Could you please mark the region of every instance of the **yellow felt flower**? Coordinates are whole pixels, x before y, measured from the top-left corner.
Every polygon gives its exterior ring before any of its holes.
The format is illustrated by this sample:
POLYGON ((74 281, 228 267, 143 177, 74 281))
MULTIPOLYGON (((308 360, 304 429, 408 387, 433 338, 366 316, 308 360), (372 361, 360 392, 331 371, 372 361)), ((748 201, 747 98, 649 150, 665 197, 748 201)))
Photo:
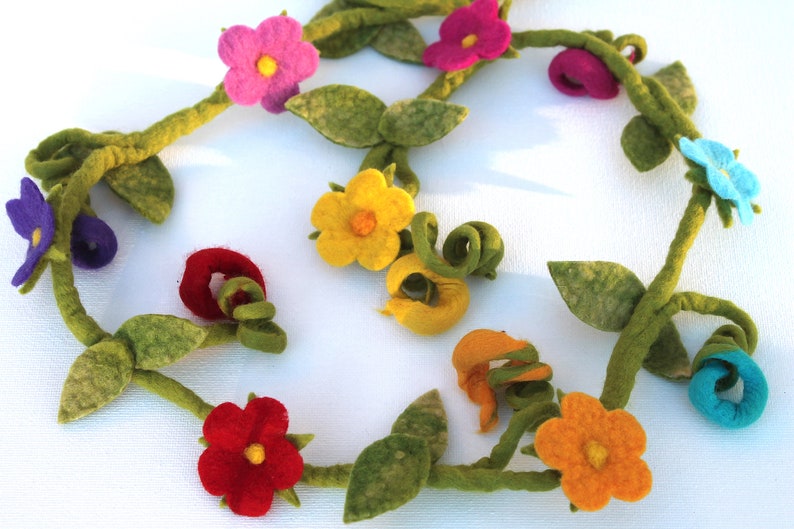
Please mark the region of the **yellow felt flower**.
POLYGON ((646 434, 637 419, 623 409, 607 411, 597 398, 581 393, 570 393, 564 397, 561 403, 562 417, 550 419, 542 424, 537 431, 534 444, 536 452, 544 463, 562 472, 561 487, 571 503, 582 510, 591 511, 600 509, 607 505, 611 497, 626 501, 637 501, 649 494, 652 484, 652 477, 648 466, 640 457, 645 450, 646 434))
POLYGON ((386 315, 393 315, 400 324, 421 335, 433 335, 441 333, 451 328, 464 316, 469 304, 470 296, 467 284, 461 279, 449 278, 435 273, 427 268, 416 254, 412 253, 404 256, 394 262, 387 274, 386 281, 387 290, 392 298, 381 312, 386 315), (435 285, 438 300, 431 303, 411 298, 403 289, 404 282, 410 277, 420 275, 435 285))
POLYGON ((321 233, 316 241, 319 254, 325 261, 334 266, 346 266, 357 260, 365 269, 376 271, 383 269, 394 261, 400 250, 399 232, 409 225, 415 211, 413 200, 409 194, 400 188, 388 186, 385 176, 378 170, 368 169, 361 172, 351 179, 344 191, 335 191, 324 194, 315 205, 311 214, 311 223, 321 233))

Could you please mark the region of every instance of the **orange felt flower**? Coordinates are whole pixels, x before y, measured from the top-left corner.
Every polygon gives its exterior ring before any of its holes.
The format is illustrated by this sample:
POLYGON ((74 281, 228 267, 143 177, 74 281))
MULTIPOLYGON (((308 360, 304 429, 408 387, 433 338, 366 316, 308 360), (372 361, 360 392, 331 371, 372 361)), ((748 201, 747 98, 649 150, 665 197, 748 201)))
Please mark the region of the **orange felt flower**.
POLYGON ((458 374, 458 386, 465 390, 472 401, 480 405, 480 423, 481 431, 486 432, 490 430, 498 423, 496 392, 488 383, 487 378, 491 361, 509 358, 510 353, 527 352, 524 356, 524 360, 510 359, 508 366, 527 365, 529 368, 506 382, 524 382, 542 380, 548 380, 553 375, 550 366, 537 362, 537 354, 527 341, 514 339, 504 332, 482 329, 477 329, 464 336, 454 349, 452 359, 453 365, 458 374))
POLYGON ((611 497, 626 501, 638 501, 650 492, 652 481, 651 473, 647 465, 640 457, 645 450, 646 438, 645 432, 634 416, 621 409, 607 411, 598 399, 582 393, 571 393, 564 397, 561 404, 562 417, 550 419, 541 425, 537 431, 534 444, 536 452, 545 464, 562 472, 561 486, 564 493, 577 508, 588 511, 598 510, 607 505, 611 497))

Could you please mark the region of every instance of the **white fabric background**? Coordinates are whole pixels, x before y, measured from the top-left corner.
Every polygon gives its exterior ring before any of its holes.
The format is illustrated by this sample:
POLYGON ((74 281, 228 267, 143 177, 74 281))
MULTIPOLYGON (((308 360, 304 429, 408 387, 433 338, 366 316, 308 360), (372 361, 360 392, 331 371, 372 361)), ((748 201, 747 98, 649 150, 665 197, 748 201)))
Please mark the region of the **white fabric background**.
MULTIPOLYGON (((488 453, 505 424, 488 435, 477 434, 477 410, 457 387, 449 356, 460 336, 477 327, 500 329, 533 342, 555 370, 554 384, 564 390, 600 394, 606 363, 617 335, 592 330, 569 313, 545 269, 548 260, 612 260, 629 267, 646 283, 658 272, 690 191, 678 155, 653 172, 639 175, 621 153, 618 136, 635 112, 624 95, 606 102, 565 97, 549 86, 545 69, 557 50, 525 50, 521 59, 489 66, 452 98, 472 110, 466 121, 444 140, 410 154, 423 185, 416 207, 436 213, 443 234, 467 220, 486 220, 500 229, 508 248, 497 281, 471 280, 473 305, 458 326, 439 337, 416 337, 376 311, 387 301, 382 274, 325 266, 308 240, 310 209, 330 181, 347 183, 365 153, 333 145, 292 115, 271 116, 259 108, 232 108, 211 124, 161 153, 176 182, 177 198, 171 218, 162 226, 149 225, 100 187, 94 194, 95 209, 115 230, 121 245, 114 263, 99 272, 77 272, 77 283, 88 311, 109 331, 134 314, 163 313, 189 317, 176 292, 185 257, 197 249, 221 244, 248 254, 263 269, 279 323, 287 331, 291 344, 280 357, 233 346, 202 351, 165 370, 211 402, 243 402, 250 391, 280 399, 290 409, 292 432, 317 434, 303 456, 313 464, 351 462, 366 445, 386 435, 399 412, 422 392, 438 387, 448 410, 451 442, 443 463, 469 463, 488 453)), ((688 402, 686 387, 640 373, 628 408, 648 431, 647 460, 655 474, 653 492, 637 505, 614 501, 601 512, 571 514, 562 492, 477 494, 427 490, 408 505, 359 527, 561 526, 566 527, 785 527, 792 521, 792 365, 791 298, 792 240, 791 47, 786 35, 794 19, 789 3, 671 0, 664 2, 557 0, 552 2, 515 0, 511 20, 514 28, 612 29, 617 35, 635 32, 649 40, 649 58, 639 68, 647 74, 679 58, 686 64, 701 97, 694 119, 705 136, 742 150, 741 160, 761 178, 764 213, 750 225, 724 230, 712 211, 686 263, 679 288, 731 299, 755 317, 762 337, 756 355, 772 389, 766 414, 747 430, 728 431, 701 419, 688 402)), ((72 360, 82 351, 57 314, 47 275, 30 295, 20 297, 8 283, 24 255, 24 242, 1 221, 0 308, 0 427, 3 439, 0 461, 0 527, 339 527, 345 492, 298 487, 303 506, 297 510, 278 500, 264 520, 235 517, 202 489, 196 472, 201 424, 191 415, 133 385, 114 403, 89 418, 65 426, 56 423, 60 389, 72 360)), ((285 9, 304 23, 321 7, 322 1, 169 2, 144 0, 122 5, 86 1, 13 3, 2 6, 3 110, 0 132, 0 197, 17 198, 25 154, 47 135, 74 125, 91 130, 135 131, 206 96, 226 72, 215 52, 219 29, 237 23, 252 25, 285 9)), ((331 83, 358 84, 389 103, 419 94, 436 75, 431 70, 398 64, 367 50, 342 61, 325 61, 303 90, 331 83)), ((720 320, 685 315, 675 318, 693 355, 720 320)), ((420 22, 427 40, 434 41, 438 18, 420 22)), ((537 465, 523 456, 519 468, 537 465)))

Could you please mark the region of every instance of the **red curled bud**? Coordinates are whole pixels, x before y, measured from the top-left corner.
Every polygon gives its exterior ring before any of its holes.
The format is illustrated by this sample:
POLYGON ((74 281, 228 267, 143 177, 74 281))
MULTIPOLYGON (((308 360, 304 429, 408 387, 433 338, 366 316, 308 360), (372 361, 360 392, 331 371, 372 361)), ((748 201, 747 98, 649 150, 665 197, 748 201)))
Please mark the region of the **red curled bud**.
POLYGON ((611 72, 600 58, 585 50, 576 48, 571 48, 565 50, 554 57, 549 66, 548 72, 551 83, 562 93, 573 96, 580 96, 589 95, 596 99, 610 99, 616 97, 619 91, 619 84, 611 72))
POLYGON ((206 319, 213 320, 222 319, 227 317, 222 310, 212 292, 211 285, 213 274, 222 274, 225 281, 237 277, 248 277, 260 285, 264 294, 265 284, 264 279, 258 267, 247 257, 234 251, 222 248, 208 248, 196 252, 188 257, 179 289, 180 296, 184 304, 196 315, 206 319))

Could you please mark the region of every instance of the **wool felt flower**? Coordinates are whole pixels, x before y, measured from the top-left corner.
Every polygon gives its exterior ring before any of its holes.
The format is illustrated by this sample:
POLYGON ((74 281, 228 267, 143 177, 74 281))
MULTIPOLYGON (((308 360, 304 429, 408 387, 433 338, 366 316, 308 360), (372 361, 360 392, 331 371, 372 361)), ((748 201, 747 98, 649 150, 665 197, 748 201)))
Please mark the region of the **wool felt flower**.
POLYGON ((275 491, 289 489, 295 485, 303 473, 303 460, 297 449, 286 437, 288 425, 288 412, 278 400, 266 397, 260 397, 251 400, 243 410, 233 403, 224 403, 214 408, 207 417, 203 426, 203 437, 209 445, 198 460, 198 473, 203 486, 210 494, 225 497, 226 503, 234 513, 246 516, 262 516, 269 511, 275 491))
POLYGON ((218 52, 221 59, 230 68, 224 79, 224 87, 230 99, 239 105, 252 105, 259 103, 271 113, 284 112, 286 101, 299 93, 299 83, 314 74, 319 64, 319 53, 313 45, 302 41, 302 25, 296 20, 286 16, 275 16, 265 20, 255 28, 239 25, 232 26, 221 34, 218 45, 218 52))
POLYGON ((493 60, 502 55, 509 47, 512 37, 509 25, 499 18, 499 8, 497 0, 476 0, 469 6, 458 8, 445 18, 439 29, 440 40, 427 47, 423 54, 423 62, 428 66, 433 66, 445 71, 454 71, 467 68, 479 60, 493 60))
MULTIPOLYGON (((190 255, 186 261, 185 270, 180 283, 179 291, 180 297, 185 305, 196 315, 211 320, 224 319, 226 315, 219 305, 212 288, 213 276, 218 273, 224 281, 236 277, 246 277, 255 281, 262 289, 263 295, 265 291, 265 281, 259 268, 247 257, 237 252, 223 248, 206 248, 198 251, 190 255)), ((246 299, 237 301, 235 305, 245 304, 246 299)))
POLYGON ((578 96, 589 95, 596 99, 610 99, 616 97, 619 92, 619 84, 611 72, 600 58, 585 50, 576 48, 572 48, 563 51, 556 55, 549 65, 548 74, 552 85, 565 95, 578 96))
POLYGON ((549 419, 538 428, 535 438, 535 450, 544 463, 562 472, 561 486, 564 493, 577 508, 588 511, 598 510, 607 505, 611 497, 626 501, 638 501, 650 492, 652 481, 651 473, 647 465, 640 457, 645 450, 646 436, 640 424, 631 414, 621 409, 607 411, 598 399, 582 393, 570 393, 563 398, 561 404, 562 417, 549 419))
POLYGON ((698 367, 690 382, 689 391, 689 398, 694 407, 709 419, 724 427, 733 428, 743 428, 755 422, 762 414, 768 398, 768 386, 762 371, 745 351, 737 349, 708 356, 698 367), (729 388, 721 387, 723 382, 731 379, 731 370, 735 371, 738 377, 743 380, 742 399, 738 402, 721 398, 718 392, 729 388))
POLYGON ((96 269, 104 266, 111 262, 117 251, 118 245, 116 237, 110 226, 99 218, 88 215, 80 214, 76 218, 72 226, 71 243, 72 262, 79 267, 87 269, 96 269))
MULTIPOLYGON (((504 332, 487 329, 476 329, 466 334, 458 343, 453 351, 452 362, 457 374, 459 387, 465 390, 472 401, 480 405, 480 427, 483 432, 490 431, 498 422, 496 393, 487 380, 492 361, 506 359, 510 353, 515 353, 529 348, 529 342, 513 338, 504 332)), ((507 381, 508 383, 547 380, 552 376, 551 366, 537 362, 528 363, 517 361, 509 361, 510 366, 524 365, 528 368, 507 381)))
POLYGON ((679 142, 680 151, 687 158, 705 169, 708 185, 717 196, 732 203, 737 209, 740 221, 746 225, 751 224, 754 213, 751 202, 760 193, 760 184, 755 174, 737 161, 733 151, 721 143, 707 139, 699 138, 693 141, 683 136, 679 142))
POLYGON ((28 177, 21 179, 20 199, 12 199, 6 203, 6 210, 15 231, 29 242, 25 260, 13 277, 11 283, 16 287, 21 285, 31 277, 35 268, 52 243, 55 231, 55 220, 52 208, 46 201, 36 184, 28 177))
POLYGON ((355 261, 368 270, 382 270, 396 259, 401 246, 399 232, 410 224, 415 210, 413 198, 403 189, 387 185, 386 177, 378 170, 368 169, 359 173, 349 182, 344 191, 329 192, 321 196, 311 212, 311 223, 320 233, 316 241, 318 253, 325 261, 334 266, 346 266, 355 261))

